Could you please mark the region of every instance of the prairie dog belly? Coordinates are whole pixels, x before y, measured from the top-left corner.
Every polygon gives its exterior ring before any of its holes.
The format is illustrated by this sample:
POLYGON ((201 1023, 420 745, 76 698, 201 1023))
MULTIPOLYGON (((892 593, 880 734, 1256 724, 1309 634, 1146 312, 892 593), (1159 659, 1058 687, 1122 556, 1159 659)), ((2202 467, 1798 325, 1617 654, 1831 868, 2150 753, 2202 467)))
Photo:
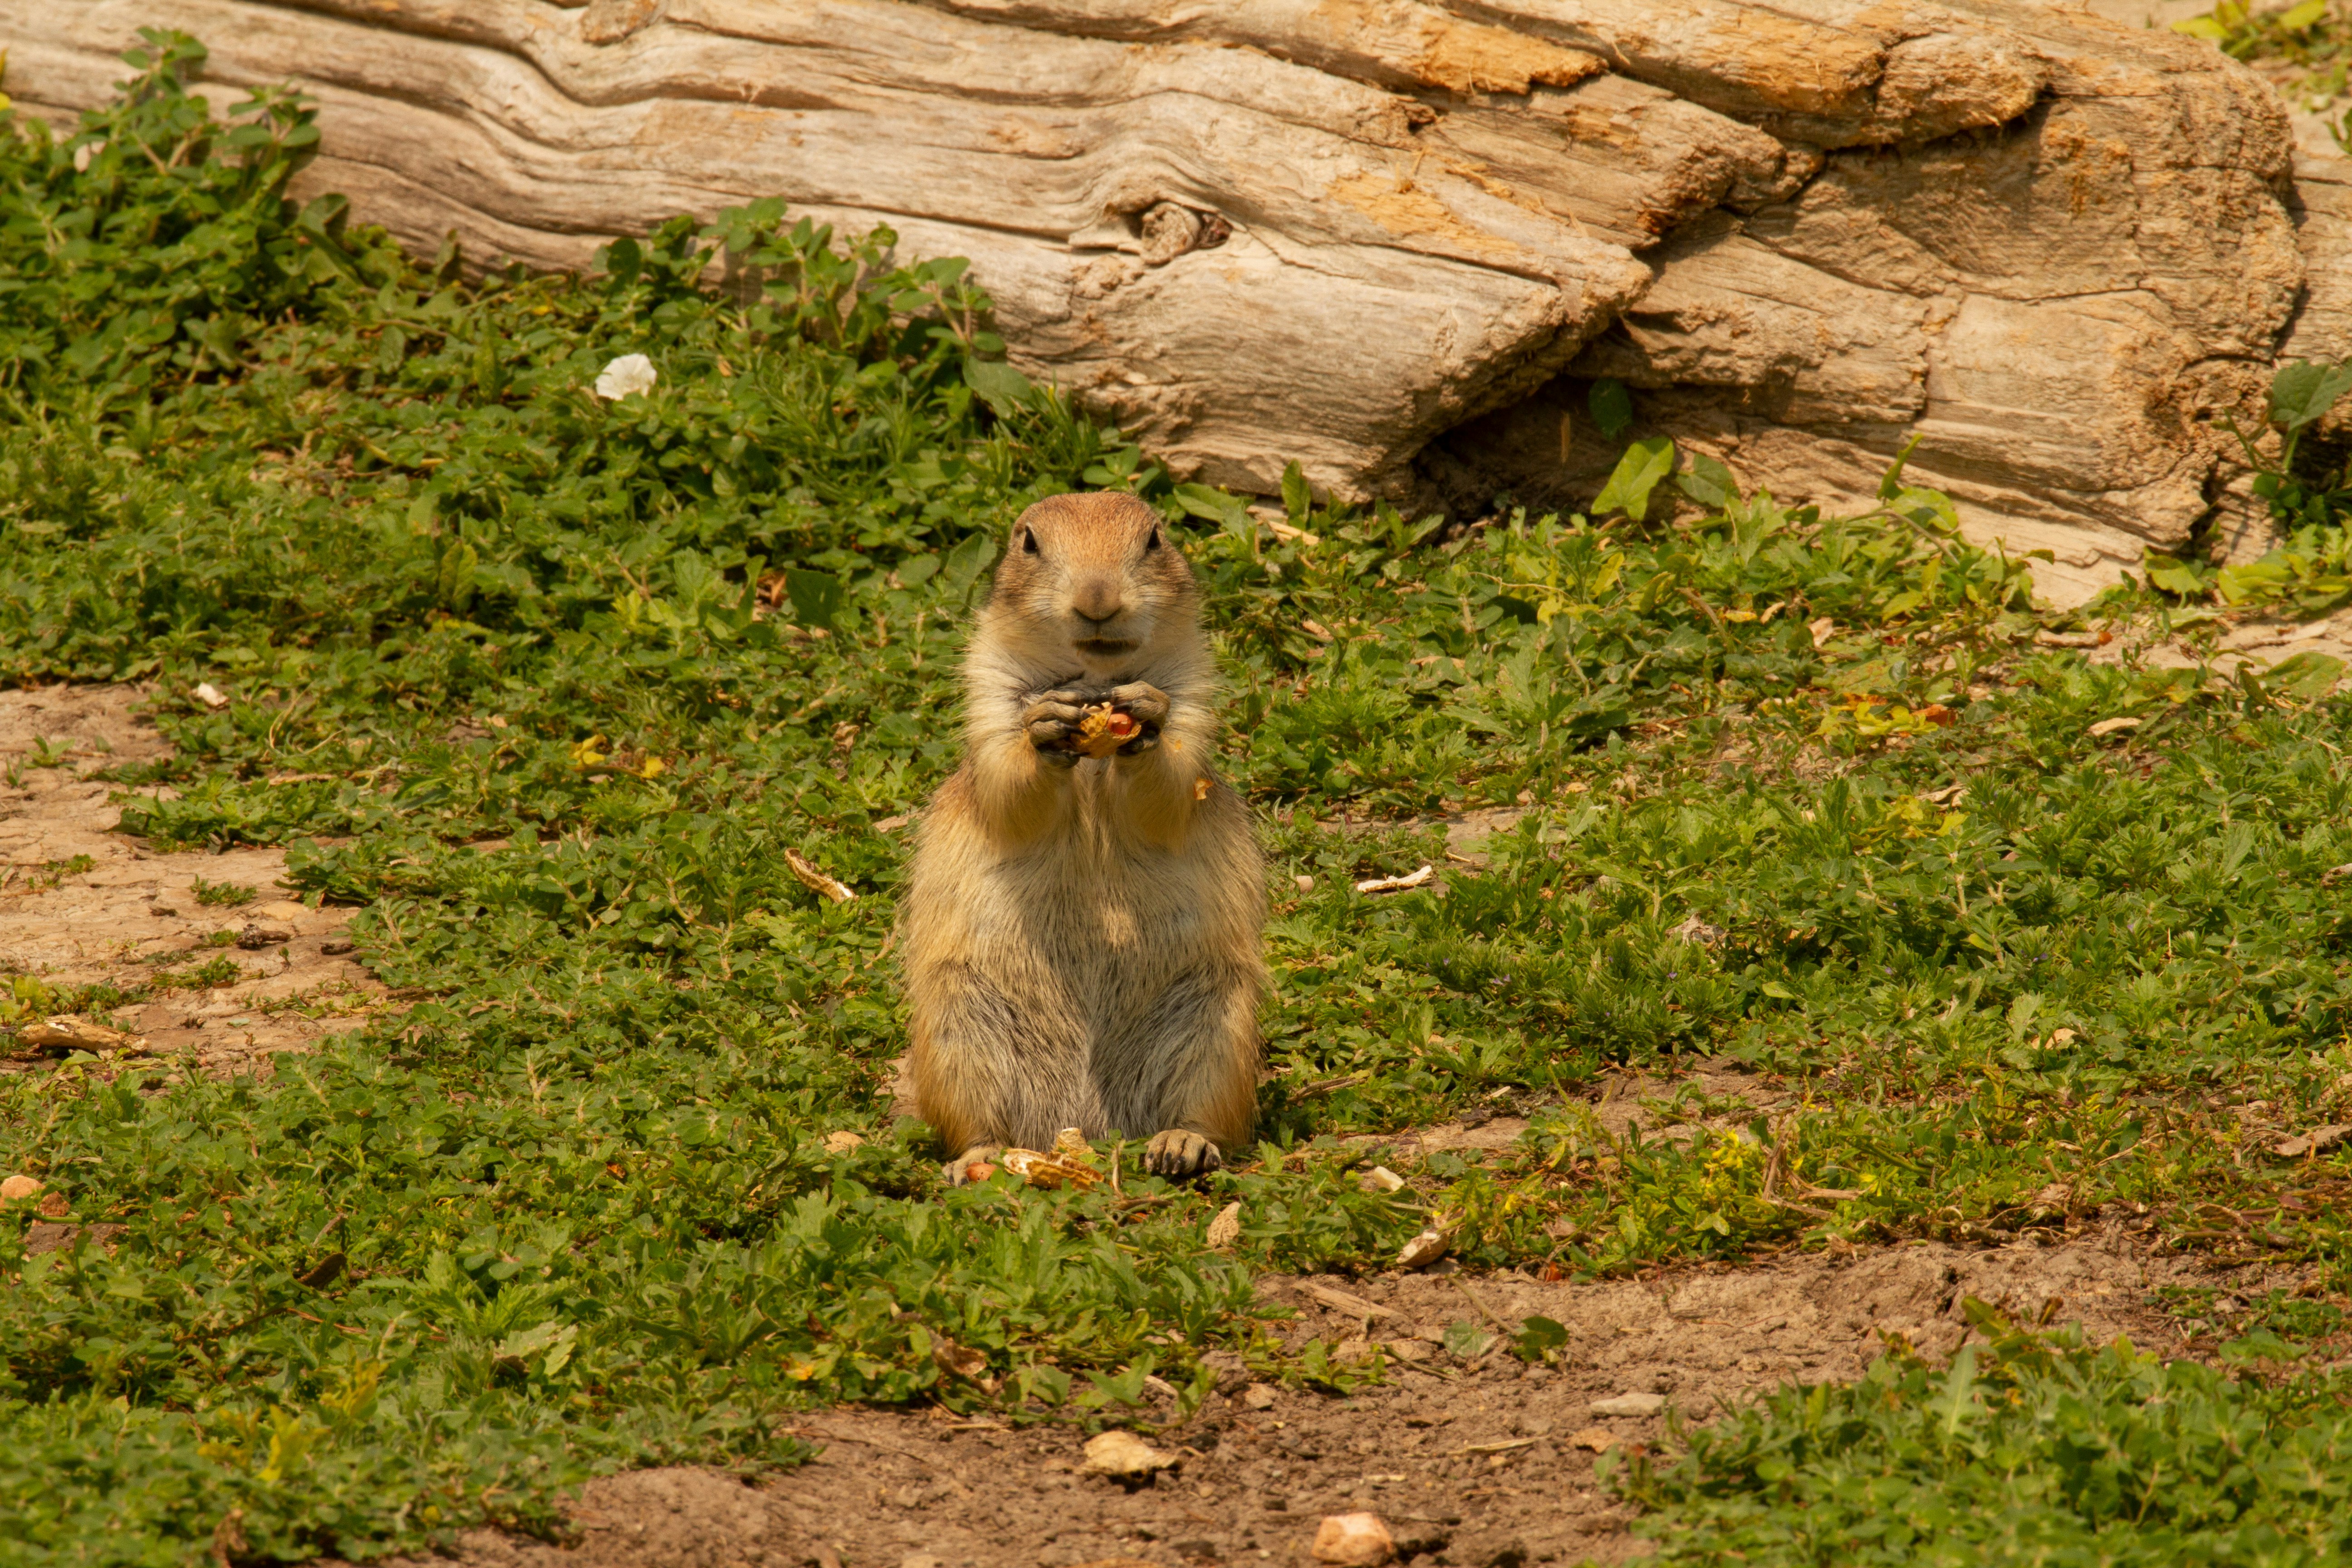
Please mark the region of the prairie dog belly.
POLYGON ((1207 904, 1181 870, 1181 856, 1110 845, 1091 835, 1052 837, 990 867, 963 918, 975 968, 987 974, 1034 976, 1098 1032, 1146 1006, 1171 980, 1209 958, 1207 904))

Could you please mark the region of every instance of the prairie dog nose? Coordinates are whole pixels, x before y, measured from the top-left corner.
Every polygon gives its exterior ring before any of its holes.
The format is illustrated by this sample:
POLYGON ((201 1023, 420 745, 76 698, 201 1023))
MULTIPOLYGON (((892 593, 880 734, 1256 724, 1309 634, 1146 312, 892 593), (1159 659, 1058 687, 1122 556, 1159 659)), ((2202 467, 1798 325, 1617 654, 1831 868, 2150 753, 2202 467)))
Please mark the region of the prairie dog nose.
POLYGON ((1077 584, 1073 600, 1073 609, 1085 620, 1097 625, 1114 618, 1123 607, 1120 584, 1114 578, 1097 575, 1077 584))

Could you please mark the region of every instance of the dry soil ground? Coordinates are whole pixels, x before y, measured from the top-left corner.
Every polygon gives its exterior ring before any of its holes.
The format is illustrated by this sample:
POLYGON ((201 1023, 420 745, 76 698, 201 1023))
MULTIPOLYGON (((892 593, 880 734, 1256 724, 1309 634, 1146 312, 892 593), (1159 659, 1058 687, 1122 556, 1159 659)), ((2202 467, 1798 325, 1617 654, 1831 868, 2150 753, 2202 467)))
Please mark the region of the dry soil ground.
POLYGON ((2034 1317, 2047 1309, 2100 1338, 2124 1332, 2155 1351, 2180 1348, 2179 1331, 2150 1302, 2154 1287, 2194 1277, 2187 1264, 2149 1260, 2117 1233, 1970 1252, 1935 1244, 1787 1258, 1758 1268, 1673 1273, 1647 1281, 1550 1285, 1515 1276, 1264 1280, 1266 1292, 1298 1308, 1294 1332, 1405 1345, 1386 1383, 1346 1398, 1255 1386, 1238 1377, 1191 1421, 1151 1437, 1181 1462, 1140 1486, 1086 1473, 1079 1432, 1048 1426, 1018 1430, 929 1413, 839 1408, 806 1417, 796 1429, 824 1447, 816 1463, 753 1486, 709 1470, 670 1469, 615 1477, 588 1487, 572 1516, 579 1540, 568 1550, 483 1532, 462 1542, 460 1561, 473 1568, 722 1568, 733 1564, 830 1568, 1031 1568, 1312 1564, 1311 1540, 1322 1515, 1365 1510, 1385 1518, 1408 1562, 1476 1565, 1625 1561, 1646 1549, 1594 1476, 1600 1445, 1660 1443, 1665 1416, 1596 1411, 1629 1394, 1662 1396, 1665 1406, 1698 1419, 1783 1382, 1857 1376, 1888 1333, 1941 1353, 1961 1341, 1960 1302, 1971 1295, 2034 1317), (1540 1313, 1571 1332, 1563 1367, 1529 1369, 1499 1353, 1461 1363, 1431 1342, 1450 1321, 1540 1313))
MULTIPOLYGON (((572 1513, 577 1540, 564 1547, 481 1531, 461 1542, 460 1564, 539 1568, 1043 1568, 1305 1564, 1321 1516, 1366 1509, 1390 1521, 1405 1562, 1501 1568, 1522 1562, 1620 1562, 1644 1550, 1593 1473, 1600 1447, 1662 1441, 1667 1408, 1696 1419, 1782 1383, 1853 1378, 1889 1334, 1940 1354, 1960 1342, 1962 1300, 1971 1296, 2165 1352, 2184 1344, 2151 1293, 2165 1283, 2219 1283, 2244 1292, 2293 1281, 2193 1275, 2193 1263, 2151 1258, 2121 1231, 2034 1232, 1995 1250, 1932 1244, 1785 1257, 1748 1268, 1668 1270, 1650 1279, 1580 1284, 1436 1271, 1360 1279, 1267 1278, 1263 1289, 1297 1310, 1289 1331, 1384 1356, 1387 1381, 1347 1398, 1254 1384, 1236 1370, 1204 1410, 1151 1437, 1180 1462, 1136 1486, 1086 1472, 1075 1428, 959 1420, 936 1410, 833 1409, 803 1417, 796 1429, 822 1447, 814 1464, 752 1485, 715 1470, 666 1469, 614 1477, 588 1487, 572 1513), (1449 1322, 1513 1322, 1538 1313, 1570 1331, 1561 1366, 1528 1368, 1499 1352, 1464 1361, 1439 1343, 1449 1322)), ((149 1041, 136 1069, 257 1070, 389 1000, 336 938, 350 912, 287 903, 279 850, 152 854, 118 832, 110 786, 86 774, 163 752, 132 689, 86 687, 0 694, 0 979, 33 975, 51 985, 116 984, 229 956, 236 978, 119 1011, 113 1020, 149 1041), (196 879, 257 888, 254 902, 229 909, 194 900, 196 879), (207 942, 251 922, 285 933, 256 949, 207 942)), ((1638 1118, 1651 1137, 1675 1137, 1690 1096, 1768 1110, 1780 1097, 1772 1084, 1716 1065, 1674 1079, 1622 1079, 1601 1089, 1595 1112, 1615 1131, 1638 1118)), ((1392 1163, 1431 1150, 1506 1149, 1525 1123, 1505 1116, 1387 1140, 1392 1163)), ((1137 1419, 1156 1427, 1174 1414, 1166 1400, 1137 1419)), ((24 1058, 0 1070, 45 1073, 52 1063, 24 1058)))
MULTIPOLYGON (((63 686, 0 692, 0 979, 31 975, 55 990, 105 983, 126 994, 161 970, 189 971, 225 956, 237 971, 221 984, 174 989, 100 1017, 146 1038, 153 1067, 231 1071, 263 1065, 275 1053, 301 1047, 383 1002, 383 993, 337 940, 351 910, 303 908, 279 884, 286 858, 281 849, 241 847, 224 853, 154 853, 116 831, 121 788, 86 775, 165 754, 161 737, 136 716, 143 693, 127 686, 63 686), (256 889, 250 901, 236 906, 199 903, 194 890, 199 881, 256 889), (253 946, 235 944, 251 926, 253 946)), ((0 1063, 0 1071, 47 1071, 38 1061, 0 1063)))

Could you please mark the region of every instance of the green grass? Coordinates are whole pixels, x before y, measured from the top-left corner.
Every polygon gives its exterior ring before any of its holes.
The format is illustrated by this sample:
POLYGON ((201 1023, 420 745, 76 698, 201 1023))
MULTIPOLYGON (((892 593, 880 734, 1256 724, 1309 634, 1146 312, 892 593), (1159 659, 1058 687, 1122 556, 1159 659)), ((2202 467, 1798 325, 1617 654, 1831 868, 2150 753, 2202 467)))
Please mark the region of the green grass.
POLYGON ((2295 1373, 2291 1348, 2273 1335, 2232 1345, 2229 1363, 2267 1364, 2267 1373, 2158 1361, 2122 1341, 2095 1349, 2070 1333, 2037 1335, 1979 1309, 1975 1317, 1989 1342, 1962 1348, 1948 1368, 1931 1367, 1898 1347, 1853 1386, 1783 1390, 1717 1426, 1687 1433, 1688 1447, 1669 1461, 1637 1457, 1618 1471, 1625 1494, 1660 1510, 1661 1562, 1687 1563, 1783 1563, 1863 1564, 2098 1563, 2318 1564, 2343 1561, 2352 1428, 2345 1374, 2295 1373))
POLYGON ((248 886, 228 883, 210 882, 198 876, 193 882, 192 892, 194 901, 200 905, 235 908, 251 902, 257 895, 257 889, 248 886))
MULTIPOLYGON (((29 1258, 0 1229, 0 1561, 182 1562, 232 1517, 253 1561, 382 1554, 484 1521, 551 1531, 555 1493, 597 1469, 671 1459, 762 1468, 803 1458, 782 1418, 824 1400, 926 1401, 1081 1422, 1131 1409, 1149 1374, 1202 1396, 1205 1351, 1238 1351, 1265 1376, 1340 1387, 1364 1373, 1270 1335, 1255 1270, 1377 1268, 1438 1211, 1472 1263, 1587 1276, 1853 1239, 1985 1236, 2120 1213, 2157 1245, 2309 1263, 2344 1288, 2346 1155, 2274 1163, 2258 1145, 2346 1112, 2347 968, 2346 703, 2324 663, 2227 683, 2037 648, 2020 565, 1959 543, 1947 501, 1891 477, 1879 511, 1850 520, 1779 505, 1659 445, 1634 447, 1601 520, 1504 517, 1470 532, 1286 491, 1292 544, 1012 374, 960 263, 895 260, 761 206, 614 244, 589 278, 461 277, 279 194, 310 136, 299 105, 274 96, 224 132, 176 85, 190 51, 160 40, 122 103, 57 146, 30 125, 0 142, 0 668, 14 681, 151 679, 173 761, 120 768, 129 831, 171 849, 279 843, 306 897, 362 906, 349 929, 397 1005, 262 1082, 83 1062, 0 1080, 0 1165, 38 1174, 121 1246, 29 1258), (1274 865, 1264 1145, 1195 1190, 1125 1171, 1120 1191, 941 1190, 925 1130, 888 1121, 887 1078, 903 1044, 887 946, 909 813, 955 761, 953 664, 1002 530, 1038 495, 1125 486, 1186 522, 1234 695, 1224 767, 1257 805, 1274 865), (1786 1079, 1795 1110, 1686 1148, 1606 1137, 1580 1106, 1604 1074, 1723 1055, 1786 1079), (1360 1192, 1341 1138, 1486 1110, 1531 1112, 1530 1135, 1499 1162, 1433 1156, 1396 1199, 1360 1192), (1469 866, 1445 860, 1435 816, 1482 805, 1526 808, 1469 866), (606 362, 636 352, 658 368, 652 393, 607 403, 589 391, 606 362), (1444 889, 1367 900, 1352 879, 1442 864, 1444 889), (793 847, 861 894, 824 904, 783 867, 793 847), (698 288, 719 249, 763 285, 740 297, 698 288), (1230 1256, 1201 1248, 1209 1215, 1238 1200, 1244 1235, 1230 1256)), ((1637 1488, 1689 1552, 1727 1551, 1790 1509, 1731 1426, 1637 1488)), ((1897 1461, 1919 1496, 1974 1496, 1892 1415, 1855 1419, 1819 1484, 1897 1461)), ((2195 1386, 2227 1418, 2326 1432, 2324 1388, 2217 1377, 2195 1386)), ((1895 1363, 1842 1398, 1896 1413, 1950 1394, 1939 1373, 1895 1363)), ((2259 1479, 2260 1515, 2288 1533, 2341 1530, 2321 1492, 2259 1479)), ((2159 1420, 2175 1376, 2110 1354, 2102 1400, 2159 1420)), ((2054 1483, 2014 1499, 2047 1531, 2112 1530, 2112 1519, 2054 1483)), ((131 1001, 14 977, 0 1021, 131 1001)))
POLYGON ((2287 97, 2314 110, 2327 110, 2346 91, 2347 68, 2352 68, 2352 24, 2330 0, 2305 0, 2283 7, 2252 5, 2243 0, 2222 0, 2207 15, 2173 24, 2173 30, 2213 42, 2233 58, 2256 65, 2287 97))

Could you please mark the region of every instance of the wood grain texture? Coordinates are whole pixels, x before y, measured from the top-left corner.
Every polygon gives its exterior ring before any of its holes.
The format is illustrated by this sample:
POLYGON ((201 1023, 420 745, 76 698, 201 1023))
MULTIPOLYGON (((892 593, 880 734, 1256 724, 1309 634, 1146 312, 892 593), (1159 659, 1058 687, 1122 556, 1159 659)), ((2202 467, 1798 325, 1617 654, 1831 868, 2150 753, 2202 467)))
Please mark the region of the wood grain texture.
MULTIPOLYGON (((220 84, 299 80, 321 102, 325 153, 303 177, 428 253, 454 233, 474 262, 579 268, 602 238, 769 195, 850 230, 888 223, 908 254, 971 256, 1019 364, 1139 434, 1182 475, 1266 491, 1295 457, 1319 490, 1484 508, 1500 492, 1537 502, 1589 496, 1614 453, 1578 422, 1584 383, 1605 374, 1634 384, 1646 426, 1703 447, 1785 498, 1866 496, 1889 455, 1916 434, 1918 472, 1954 491, 1975 534, 2056 553, 2044 589, 2079 595, 2146 545, 2181 541, 2230 479, 2214 420, 2254 395, 2302 294, 2307 260, 2349 247, 2326 180, 2290 214, 2288 122, 2266 88, 2206 45, 2021 0, 0 0, 12 97, 60 117, 104 99, 138 26, 175 26, 205 40, 220 84)), ((2352 312, 2316 281, 2296 332, 2315 342, 2352 312)))

